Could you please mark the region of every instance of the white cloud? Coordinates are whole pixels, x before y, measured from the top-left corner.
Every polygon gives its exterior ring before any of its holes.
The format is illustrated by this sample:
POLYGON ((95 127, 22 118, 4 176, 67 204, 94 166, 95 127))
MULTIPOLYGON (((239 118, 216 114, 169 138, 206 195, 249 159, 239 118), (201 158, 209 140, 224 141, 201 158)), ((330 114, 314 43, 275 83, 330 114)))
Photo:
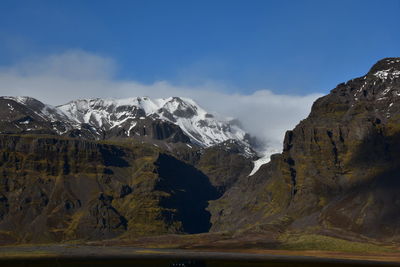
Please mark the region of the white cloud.
POLYGON ((6 68, 0 68, 1 73, 7 73, 13 75, 28 77, 55 77, 67 79, 82 80, 92 80, 97 79, 102 80, 107 79, 111 79, 116 69, 116 65, 112 59, 95 55, 79 50, 70 50, 72 51, 67 51, 61 54, 55 54, 42 57, 32 57, 27 60, 14 65, 14 66, 6 68))
POLYGON ((27 96, 32 96, 46 103, 55 105, 62 104, 74 99, 81 98, 107 97, 120 98, 138 96, 147 96, 156 98, 174 96, 191 97, 210 112, 216 112, 221 115, 238 118, 248 132, 262 140, 274 148, 281 148, 281 144, 285 131, 294 127, 299 121, 307 116, 314 100, 322 94, 313 94, 302 96, 276 94, 268 90, 262 89, 248 95, 236 93, 227 93, 226 85, 210 82, 206 82, 196 86, 187 87, 174 85, 166 81, 157 81, 152 84, 144 84, 134 81, 126 81, 113 78, 116 66, 112 59, 107 58, 81 51, 69 51, 65 53, 27 60, 11 67, 0 68, 0 95, 27 96))

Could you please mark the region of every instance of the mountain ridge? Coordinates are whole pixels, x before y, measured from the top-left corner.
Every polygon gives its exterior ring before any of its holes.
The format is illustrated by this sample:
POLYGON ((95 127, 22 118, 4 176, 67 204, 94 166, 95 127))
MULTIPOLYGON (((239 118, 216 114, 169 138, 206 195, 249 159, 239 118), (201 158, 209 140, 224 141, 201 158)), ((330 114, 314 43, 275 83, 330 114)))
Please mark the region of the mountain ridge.
MULTIPOLYGON (((151 139, 169 140, 171 142, 184 142, 203 147, 207 147, 221 143, 231 139, 239 142, 244 148, 243 153, 251 158, 257 154, 251 149, 250 136, 240 127, 236 121, 218 118, 207 112, 191 99, 176 97, 153 99, 146 97, 138 97, 122 99, 103 99, 99 98, 74 100, 63 105, 55 106, 48 105, 30 97, 1 97, 2 100, 14 101, 28 109, 40 122, 49 124, 47 130, 51 133, 62 135, 68 134, 72 137, 87 138, 98 140, 119 137, 138 137, 151 136, 151 139)), ((9 123, 15 123, 8 128, 24 128, 25 132, 30 131, 36 131, 37 125, 33 127, 27 127, 33 118, 26 114, 26 120, 11 122, 12 118, 8 118, 9 123)), ((2 109, 8 109, 10 114, 15 110, 10 101, 2 109)))
MULTIPOLYGON (((326 95, 316 100, 308 116, 285 134, 282 153, 273 154, 269 163, 261 165, 258 171, 252 172, 255 158, 247 156, 240 140, 229 139, 210 146, 196 146, 177 124, 172 124, 173 116, 161 123, 159 118, 167 113, 158 107, 146 110, 128 108, 132 113, 127 114, 124 105, 104 104, 93 101, 94 109, 82 113, 77 122, 83 127, 72 135, 49 134, 54 127, 58 130, 68 127, 42 118, 40 112, 27 113, 28 107, 9 99, 0 99, 0 172, 0 236, 9 243, 66 242, 73 240, 100 240, 109 239, 129 241, 142 236, 174 234, 208 234, 196 236, 198 240, 217 237, 215 244, 223 244, 228 238, 231 245, 246 239, 250 247, 259 244, 270 246, 286 245, 291 236, 313 238, 321 236, 364 242, 400 243, 400 179, 400 58, 386 58, 379 61, 363 76, 339 84, 326 95), (100 120, 118 108, 121 113, 120 121, 126 122, 133 117, 142 128, 160 129, 146 132, 152 142, 144 142, 145 135, 119 138, 132 124, 126 125, 118 132, 112 132, 117 118, 112 118, 112 122, 100 120), (89 135, 101 127, 100 122, 110 132, 99 139, 89 135), (93 116, 92 110, 105 113, 104 117, 93 116), (40 229, 45 235, 41 235, 31 229, 40 229), (27 125, 36 126, 27 132, 27 125), (80 138, 79 133, 89 136, 80 138)), ((174 114, 180 118, 196 116, 193 111, 174 114)), ((42 105, 29 98, 30 107, 42 105)), ((64 116, 54 111, 53 117, 64 116)))
POLYGON ((372 238, 380 238, 388 240, 397 240, 400 226, 397 189, 399 189, 398 178, 400 131, 400 78, 397 74, 400 70, 400 58, 386 58, 377 62, 366 75, 341 83, 328 94, 316 100, 308 117, 300 122, 295 128, 286 132, 282 153, 272 155, 271 162, 262 166, 257 173, 228 190, 220 199, 211 202, 210 207, 215 213, 223 211, 223 215, 212 226, 220 231, 255 227, 266 230, 281 231, 289 229, 293 231, 309 231, 315 233, 335 233, 341 237, 340 231, 346 231, 372 238))

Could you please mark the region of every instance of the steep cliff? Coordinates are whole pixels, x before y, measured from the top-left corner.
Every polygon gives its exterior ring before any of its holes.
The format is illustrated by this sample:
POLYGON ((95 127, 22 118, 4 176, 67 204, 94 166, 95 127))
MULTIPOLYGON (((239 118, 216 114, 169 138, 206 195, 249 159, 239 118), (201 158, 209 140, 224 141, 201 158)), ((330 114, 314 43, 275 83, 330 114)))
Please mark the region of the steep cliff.
POLYGON ((375 64, 365 76, 340 84, 327 95, 316 101, 308 118, 300 122, 293 130, 286 133, 282 154, 274 155, 270 163, 263 166, 255 175, 241 180, 221 198, 211 203, 210 210, 221 215, 214 218, 212 230, 231 230, 241 228, 264 230, 271 229, 277 230, 286 229, 302 230, 311 229, 320 231, 328 229, 339 229, 377 238, 395 238, 400 232, 400 178, 400 58, 386 58, 375 64))
POLYGON ((217 189, 211 185, 207 176, 192 166, 164 153, 152 145, 138 144, 121 144, 101 143, 83 140, 36 136, 0 135, 0 227, 3 242, 11 241, 26 242, 45 242, 81 239, 104 239, 119 236, 131 236, 170 233, 189 233, 206 232, 210 227, 209 219, 210 215, 205 209, 209 200, 218 197, 217 189))

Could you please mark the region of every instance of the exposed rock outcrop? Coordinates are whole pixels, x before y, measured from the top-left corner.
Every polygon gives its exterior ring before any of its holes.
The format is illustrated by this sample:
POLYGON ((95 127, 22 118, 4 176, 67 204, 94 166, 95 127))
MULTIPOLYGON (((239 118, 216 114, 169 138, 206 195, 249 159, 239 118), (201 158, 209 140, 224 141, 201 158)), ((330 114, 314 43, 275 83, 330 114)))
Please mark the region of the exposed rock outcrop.
POLYGON ((400 58, 388 58, 380 61, 371 68, 367 75, 338 85, 330 94, 319 99, 315 102, 308 118, 300 122, 293 130, 286 133, 282 154, 274 155, 269 164, 265 165, 253 176, 243 179, 218 200, 213 202, 210 208, 213 212, 221 214, 213 223, 213 230, 231 230, 241 228, 264 229, 304 229, 314 227, 313 229, 331 229, 338 228, 377 238, 391 238, 398 235, 400 230, 400 197, 398 193, 400 189, 399 177, 400 155, 400 58))

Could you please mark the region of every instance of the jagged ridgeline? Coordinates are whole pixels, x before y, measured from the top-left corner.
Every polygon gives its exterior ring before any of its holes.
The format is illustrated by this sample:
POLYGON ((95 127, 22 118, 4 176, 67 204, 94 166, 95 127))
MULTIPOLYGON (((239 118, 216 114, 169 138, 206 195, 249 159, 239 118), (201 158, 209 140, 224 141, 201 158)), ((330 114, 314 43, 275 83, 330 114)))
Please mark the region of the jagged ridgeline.
POLYGON ((256 157, 249 143, 250 137, 235 123, 214 118, 189 99, 175 98, 152 100, 148 98, 134 98, 123 100, 78 100, 59 107, 48 106, 32 98, 0 97, 0 239, 2 243, 29 242, 56 242, 72 240, 130 239, 139 236, 173 233, 232 232, 282 233, 287 230, 303 233, 313 233, 340 236, 356 236, 398 241, 400 226, 400 78, 400 58, 387 58, 376 63, 366 75, 340 84, 328 94, 315 102, 309 116, 286 134, 282 153, 273 155, 270 161, 249 177, 256 157))

